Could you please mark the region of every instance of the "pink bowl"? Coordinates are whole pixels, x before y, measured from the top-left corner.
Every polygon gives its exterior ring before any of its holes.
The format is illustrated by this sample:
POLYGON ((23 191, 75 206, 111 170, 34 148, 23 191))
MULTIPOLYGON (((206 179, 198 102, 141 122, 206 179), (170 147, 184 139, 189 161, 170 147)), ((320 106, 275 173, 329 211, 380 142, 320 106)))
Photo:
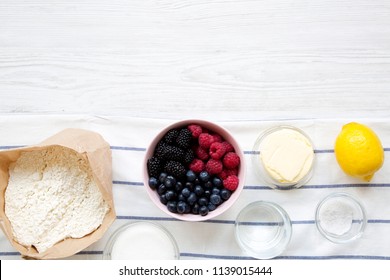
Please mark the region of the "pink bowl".
POLYGON ((238 143, 228 131, 221 127, 213 123, 202 120, 184 120, 172 124, 162 130, 153 140, 150 144, 146 152, 143 164, 143 175, 144 185, 146 188, 148 195, 157 207, 167 214, 177 219, 187 221, 202 221, 214 218, 229 209, 235 202, 243 189, 246 172, 244 155, 238 143), (240 164, 238 172, 239 184, 236 190, 232 193, 231 197, 220 205, 213 211, 209 212, 206 216, 191 214, 179 214, 170 212, 165 205, 160 202, 159 196, 156 191, 152 190, 149 186, 149 177, 147 167, 147 161, 153 154, 157 144, 170 129, 188 126, 190 124, 197 124, 214 132, 220 135, 234 147, 235 151, 240 158, 240 164))

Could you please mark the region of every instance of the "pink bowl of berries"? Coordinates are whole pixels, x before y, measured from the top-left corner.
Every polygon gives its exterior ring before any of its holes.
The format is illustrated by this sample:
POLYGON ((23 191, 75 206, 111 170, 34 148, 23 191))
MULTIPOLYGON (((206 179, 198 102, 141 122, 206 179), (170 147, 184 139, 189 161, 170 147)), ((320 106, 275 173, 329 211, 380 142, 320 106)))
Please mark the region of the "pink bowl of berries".
POLYGON ((148 147, 144 162, 144 183, 151 199, 162 211, 179 220, 192 221, 204 221, 215 217, 221 214, 231 207, 238 198, 244 186, 245 174, 245 163, 243 153, 237 142, 227 130, 213 123, 202 120, 184 120, 168 126, 159 133, 148 147))

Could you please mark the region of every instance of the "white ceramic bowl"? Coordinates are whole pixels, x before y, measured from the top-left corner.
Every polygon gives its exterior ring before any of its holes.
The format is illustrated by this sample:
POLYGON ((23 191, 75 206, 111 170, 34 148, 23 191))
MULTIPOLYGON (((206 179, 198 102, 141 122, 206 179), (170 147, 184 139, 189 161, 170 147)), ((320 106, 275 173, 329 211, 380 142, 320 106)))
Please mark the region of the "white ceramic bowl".
POLYGON ((187 221, 202 221, 214 218, 229 209, 235 202, 238 198, 244 186, 246 172, 245 167, 245 160, 243 152, 235 138, 225 129, 214 123, 203 120, 194 120, 185 120, 174 123, 161 130, 152 141, 147 149, 143 165, 143 175, 144 185, 150 198, 157 207, 167 214, 177 219, 187 221), (218 206, 215 210, 208 213, 207 215, 203 216, 196 214, 182 214, 170 212, 167 208, 167 206, 160 202, 159 196, 156 191, 151 189, 148 182, 149 178, 147 167, 147 160, 152 157, 157 144, 168 131, 174 128, 179 128, 187 126, 191 124, 197 124, 213 132, 217 133, 223 137, 225 141, 229 142, 234 148, 235 152, 240 158, 240 164, 238 170, 239 185, 235 191, 231 195, 229 199, 218 206))

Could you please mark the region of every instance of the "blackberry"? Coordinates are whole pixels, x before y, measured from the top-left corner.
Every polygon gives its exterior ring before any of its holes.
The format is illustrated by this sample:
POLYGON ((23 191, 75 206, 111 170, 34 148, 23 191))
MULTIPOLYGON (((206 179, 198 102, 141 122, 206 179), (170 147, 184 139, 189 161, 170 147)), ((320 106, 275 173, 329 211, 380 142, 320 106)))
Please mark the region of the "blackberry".
POLYGON ((148 173, 150 177, 158 178, 160 174, 162 168, 161 167, 161 162, 158 158, 154 157, 150 157, 152 158, 148 159, 147 164, 148 173))
POLYGON ((165 165, 164 170, 169 174, 177 178, 180 178, 186 175, 186 170, 184 166, 179 162, 175 161, 168 161, 165 165))
POLYGON ((163 159, 164 158, 165 150, 166 146, 167 146, 169 145, 162 141, 160 141, 156 146, 154 153, 154 157, 156 157, 160 159, 163 159))
POLYGON ((173 144, 175 143, 177 138, 179 135, 179 130, 175 129, 172 129, 168 131, 163 138, 165 142, 169 144, 173 144))
POLYGON ((191 149, 187 149, 184 154, 184 157, 183 162, 186 164, 190 164, 195 158, 195 154, 193 150, 191 149))
POLYGON ((181 163, 183 161, 184 155, 184 151, 178 147, 165 144, 161 149, 160 154, 161 152, 161 157, 163 160, 170 161, 176 161, 181 163))
POLYGON ((192 134, 191 131, 186 128, 180 129, 178 137, 176 139, 176 144, 180 147, 184 149, 186 149, 190 147, 192 138, 192 134))

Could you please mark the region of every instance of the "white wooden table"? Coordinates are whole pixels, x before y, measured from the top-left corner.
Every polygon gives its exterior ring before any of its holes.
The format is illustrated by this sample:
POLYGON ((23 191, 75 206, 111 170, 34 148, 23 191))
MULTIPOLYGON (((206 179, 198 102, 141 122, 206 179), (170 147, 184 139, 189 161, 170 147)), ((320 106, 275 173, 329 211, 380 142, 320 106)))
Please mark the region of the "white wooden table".
POLYGON ((389 116, 390 100, 390 2, 385 0, 340 0, 316 1, 298 0, 260 1, 137 0, 65 0, 44 1, 26 0, 1 0, 0 5, 0 113, 78 113, 172 118, 205 117, 220 119, 263 119, 362 116, 389 116))
POLYGON ((186 0, 61 0, 47 1, 25 0, 1 0, 0 5, 0 114, 15 116, 21 114, 27 117, 38 114, 79 114, 95 116, 114 115, 133 117, 180 119, 199 118, 221 121, 248 120, 356 118, 390 118, 390 2, 386 0, 336 0, 318 1, 296 0, 259 0, 249 1, 227 0, 216 1, 186 0))

